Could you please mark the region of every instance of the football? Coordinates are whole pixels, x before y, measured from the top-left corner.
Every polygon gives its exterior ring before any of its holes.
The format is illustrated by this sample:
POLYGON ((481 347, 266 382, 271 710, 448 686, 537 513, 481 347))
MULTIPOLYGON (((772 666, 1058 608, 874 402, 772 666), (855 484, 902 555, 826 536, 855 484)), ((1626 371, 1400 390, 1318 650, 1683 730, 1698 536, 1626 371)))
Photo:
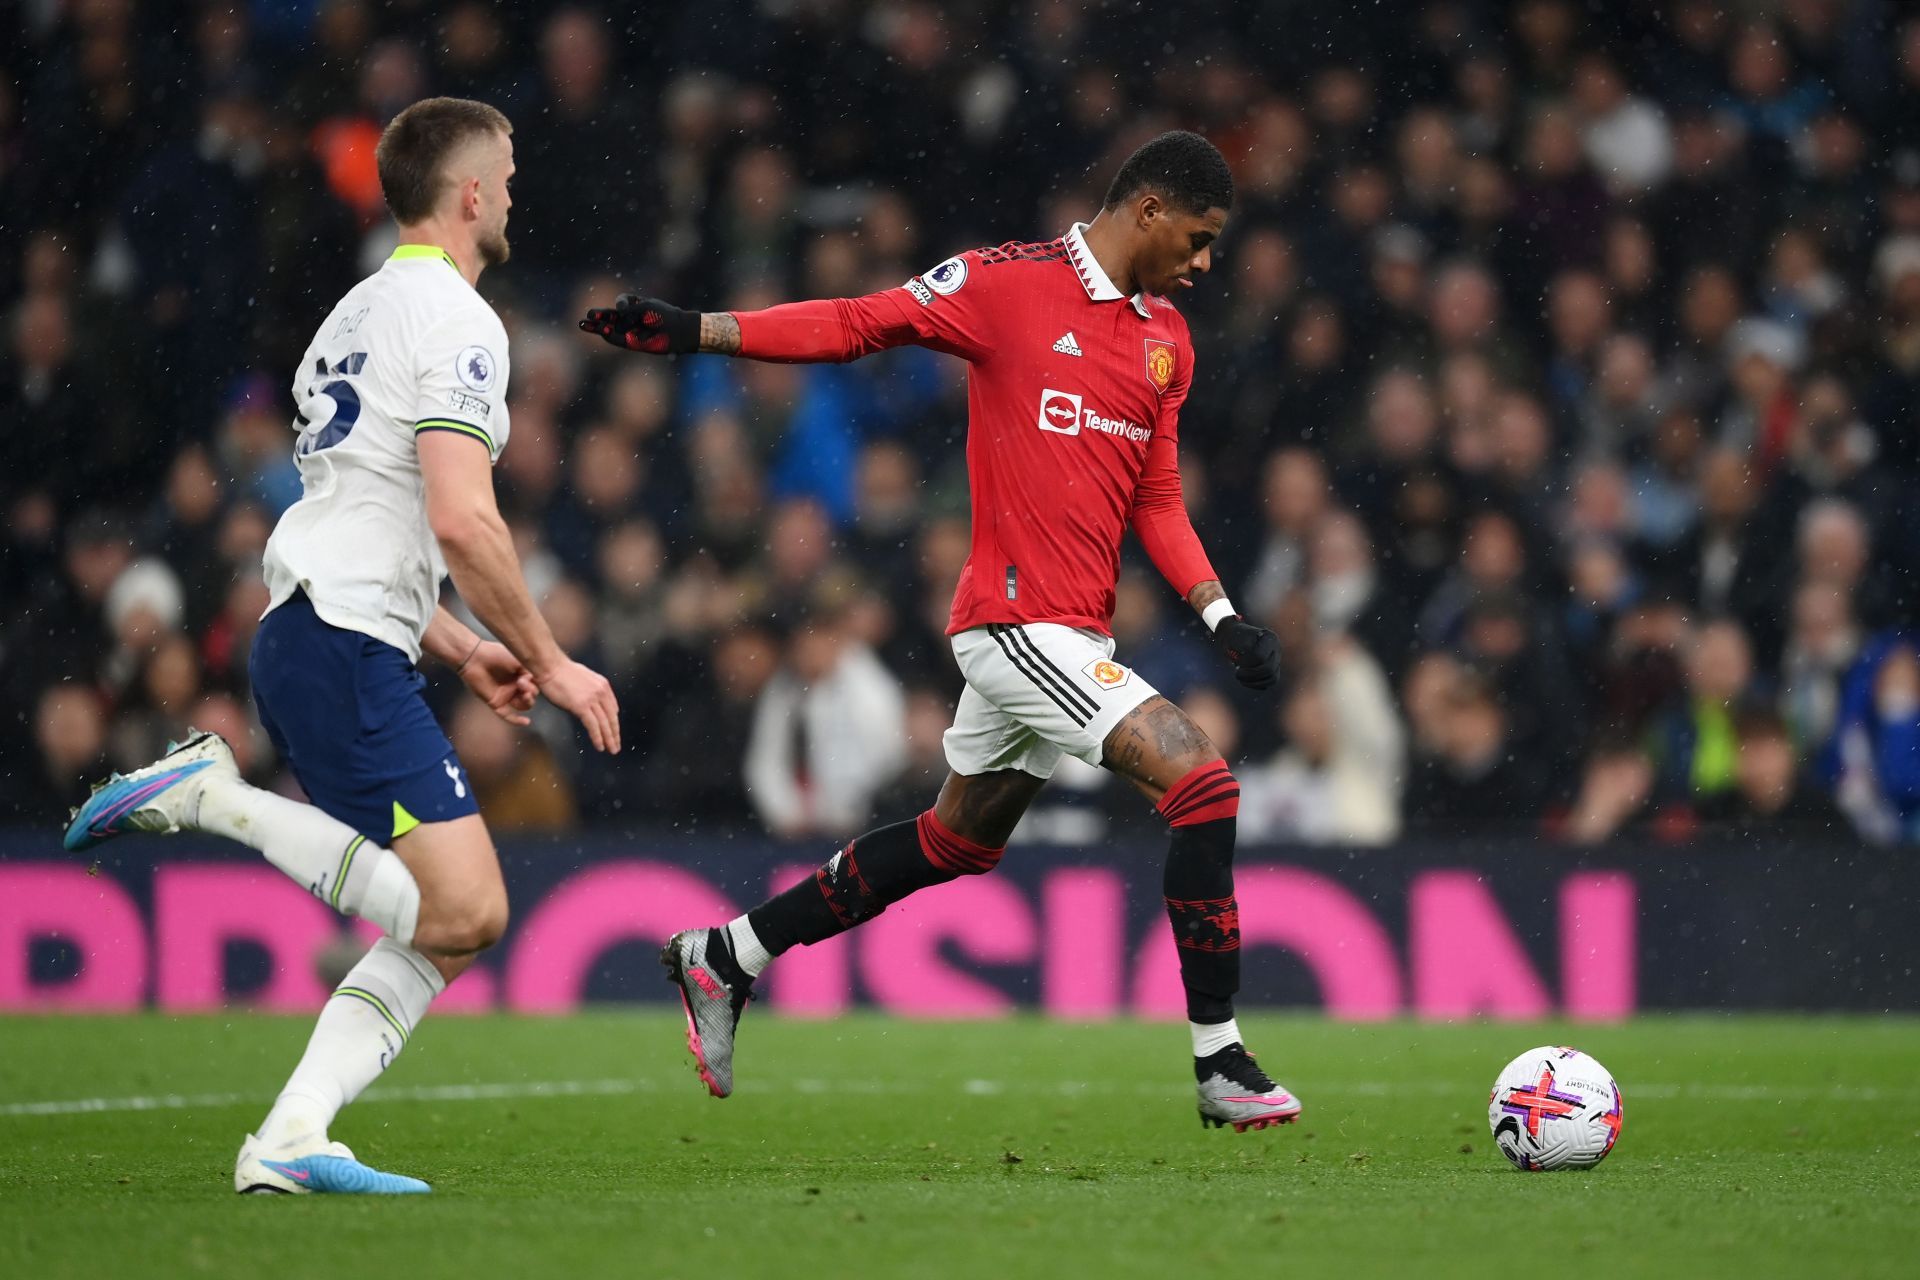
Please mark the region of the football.
POLYGON ((1535 1171, 1593 1168, 1612 1150, 1624 1126, 1623 1097, 1612 1075, 1593 1057, 1566 1046, 1545 1046, 1522 1053, 1499 1073, 1489 1097, 1489 1121, 1496 1146, 1518 1170, 1535 1171))

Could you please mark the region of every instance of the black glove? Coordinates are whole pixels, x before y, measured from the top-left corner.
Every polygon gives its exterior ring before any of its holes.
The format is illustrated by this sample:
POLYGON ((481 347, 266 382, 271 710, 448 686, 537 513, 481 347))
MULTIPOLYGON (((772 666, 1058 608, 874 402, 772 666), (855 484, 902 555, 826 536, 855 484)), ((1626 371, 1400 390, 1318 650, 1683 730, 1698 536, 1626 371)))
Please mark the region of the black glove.
POLYGON ((675 307, 660 300, 633 294, 622 294, 611 308, 592 308, 578 324, 583 331, 596 334, 612 345, 631 350, 655 354, 693 353, 699 349, 700 313, 675 307))
POLYGON ((1237 614, 1221 620, 1213 631, 1214 638, 1236 668, 1236 677, 1242 685, 1257 690, 1271 689, 1278 683, 1280 672, 1280 658, 1277 638, 1271 630, 1254 624, 1237 614))

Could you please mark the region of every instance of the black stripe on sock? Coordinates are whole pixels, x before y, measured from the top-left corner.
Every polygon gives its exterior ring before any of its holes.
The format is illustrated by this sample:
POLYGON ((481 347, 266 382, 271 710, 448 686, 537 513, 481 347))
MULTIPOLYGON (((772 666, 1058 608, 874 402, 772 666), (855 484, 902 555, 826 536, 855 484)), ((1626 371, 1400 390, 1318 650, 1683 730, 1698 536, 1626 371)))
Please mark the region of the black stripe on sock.
POLYGON ((1180 817, 1231 796, 1237 798, 1240 792, 1236 780, 1229 778, 1222 782, 1211 784, 1203 790, 1196 790, 1181 798, 1175 807, 1165 812, 1164 816, 1171 819, 1180 817))

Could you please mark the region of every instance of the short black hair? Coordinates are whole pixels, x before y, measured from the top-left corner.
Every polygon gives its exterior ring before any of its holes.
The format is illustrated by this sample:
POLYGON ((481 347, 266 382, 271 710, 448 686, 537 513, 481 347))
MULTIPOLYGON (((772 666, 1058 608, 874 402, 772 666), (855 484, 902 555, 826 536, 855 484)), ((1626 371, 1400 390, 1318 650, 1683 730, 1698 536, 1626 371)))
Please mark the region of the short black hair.
POLYGON ((1125 161, 1111 183, 1103 207, 1111 210, 1149 188, 1186 213, 1201 214, 1212 208, 1231 210, 1235 184, 1224 156, 1208 139, 1194 132, 1180 130, 1163 133, 1141 146, 1125 161))

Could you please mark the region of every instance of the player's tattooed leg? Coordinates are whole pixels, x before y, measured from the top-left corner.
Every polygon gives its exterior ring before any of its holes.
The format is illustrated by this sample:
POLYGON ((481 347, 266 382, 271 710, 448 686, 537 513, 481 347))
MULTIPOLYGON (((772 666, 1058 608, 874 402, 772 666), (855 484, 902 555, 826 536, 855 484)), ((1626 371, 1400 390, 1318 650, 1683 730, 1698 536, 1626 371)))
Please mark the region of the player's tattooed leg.
POLYGON ((1104 764, 1131 781, 1157 805, 1170 787, 1198 767, 1222 759, 1217 749, 1185 712, 1158 694, 1131 711, 1110 733, 1104 743, 1104 764))

